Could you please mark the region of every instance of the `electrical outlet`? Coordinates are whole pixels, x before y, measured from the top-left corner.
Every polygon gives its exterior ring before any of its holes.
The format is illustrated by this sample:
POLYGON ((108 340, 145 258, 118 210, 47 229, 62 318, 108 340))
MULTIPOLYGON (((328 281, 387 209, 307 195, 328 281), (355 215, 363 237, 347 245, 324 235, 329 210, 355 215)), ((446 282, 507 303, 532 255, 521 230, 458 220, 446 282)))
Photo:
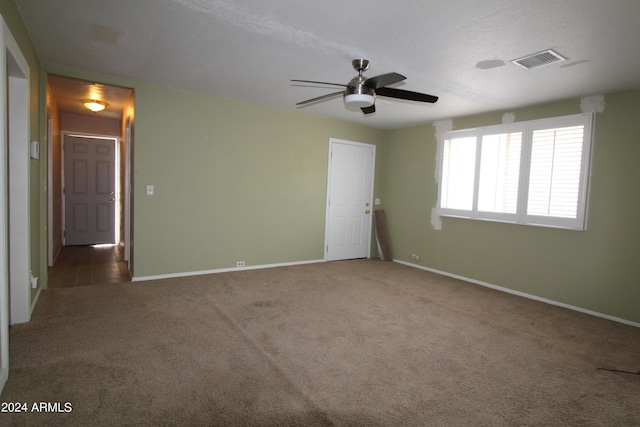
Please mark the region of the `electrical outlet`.
POLYGON ((35 277, 33 276, 31 270, 30 272, 30 277, 31 287, 34 289, 36 289, 38 285, 37 286, 38 281, 38 277, 35 277))
POLYGON ((239 261, 237 262, 236 263, 236 267, 243 267, 245 266, 245 262, 243 261, 239 261))
POLYGON ((411 254, 410 258, 415 261, 417 261, 421 258, 416 254, 411 254))

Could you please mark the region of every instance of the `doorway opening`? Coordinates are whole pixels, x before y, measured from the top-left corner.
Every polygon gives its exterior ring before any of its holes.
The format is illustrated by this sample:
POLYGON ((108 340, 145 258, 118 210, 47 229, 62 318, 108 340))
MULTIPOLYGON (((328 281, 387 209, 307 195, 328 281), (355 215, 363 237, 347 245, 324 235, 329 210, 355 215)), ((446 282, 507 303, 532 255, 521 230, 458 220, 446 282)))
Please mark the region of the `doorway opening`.
POLYGON ((133 273, 132 240, 132 199, 131 194, 132 182, 131 168, 133 147, 134 89, 50 74, 47 78, 49 171, 49 198, 48 209, 49 227, 48 246, 49 282, 52 287, 65 286, 65 279, 72 286, 130 280, 133 273), (84 99, 97 99, 106 104, 106 108, 100 112, 91 112, 82 105, 84 99), (110 247, 95 247, 96 244, 108 244, 110 247))

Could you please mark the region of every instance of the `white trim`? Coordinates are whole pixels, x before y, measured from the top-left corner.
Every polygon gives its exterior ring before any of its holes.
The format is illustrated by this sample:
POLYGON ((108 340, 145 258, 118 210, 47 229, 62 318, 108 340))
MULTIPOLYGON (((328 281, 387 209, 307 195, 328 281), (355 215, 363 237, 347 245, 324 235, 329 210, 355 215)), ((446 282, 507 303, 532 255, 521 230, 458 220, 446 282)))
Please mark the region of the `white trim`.
POLYGON ((9 240, 10 286, 11 324, 29 322, 31 313, 30 306, 31 301, 30 258, 30 219, 29 198, 30 180, 29 131, 29 98, 28 77, 15 77, 9 76, 8 81, 9 91, 8 95, 9 127, 8 152, 9 174, 9 240))
POLYGON ((48 110, 47 111, 47 127, 46 131, 47 137, 47 242, 47 263, 48 267, 53 266, 57 256, 56 252, 60 251, 61 247, 56 250, 53 246, 54 242, 53 205, 54 198, 53 191, 53 132, 52 128, 53 124, 53 120, 48 110))
POLYGON ((131 154, 132 150, 131 143, 131 134, 132 132, 131 117, 129 116, 126 121, 125 127, 124 144, 125 149, 124 172, 125 175, 124 180, 123 206, 124 210, 123 216, 124 222, 123 227, 124 259, 127 263, 127 266, 130 273, 132 272, 132 263, 130 259, 131 229, 131 174, 131 154))
POLYGON ((598 312, 571 305, 515 290, 466 277, 427 267, 399 260, 395 259, 393 261, 400 264, 457 279, 510 294, 541 302, 560 307, 609 320, 631 326, 640 328, 640 323, 608 315, 598 312))
POLYGON ((160 275, 133 277, 132 282, 155 280, 171 278, 176 278, 201 275, 213 274, 248 270, 252 270, 299 265, 319 263, 327 262, 323 259, 317 259, 319 260, 314 260, 291 262, 268 264, 241 267, 225 268, 219 269, 198 271, 175 273, 160 275))
POLYGON ((8 179, 9 192, 8 196, 9 206, 7 219, 9 224, 9 243, 8 250, 10 299, 10 324, 29 322, 31 316, 30 231, 30 145, 29 131, 30 115, 29 103, 30 97, 30 69, 27 61, 5 23, 3 21, 3 69, 9 69, 10 73, 2 78, 8 90, 4 96, 5 110, 1 117, 8 117, 8 139, 4 147, 9 150, 7 163, 10 164, 8 179), (12 63, 8 62, 11 57, 12 63))
POLYGON ((34 310, 40 296, 42 289, 42 287, 38 287, 37 292, 31 303, 31 313, 34 310))
MULTIPOLYGON (((8 254, 8 216, 6 199, 7 195, 6 178, 0 178, 0 185, 0 226, 0 390, 1 392, 8 378, 9 366, 9 290, 8 281, 9 277, 8 254)), ((0 165, 1 177, 6 175, 7 153, 6 131, 7 101, 6 84, 2 83, 0 87, 0 165)), ((6 81, 6 39, 11 36, 1 15, 0 18, 0 68, 0 82, 6 81)))

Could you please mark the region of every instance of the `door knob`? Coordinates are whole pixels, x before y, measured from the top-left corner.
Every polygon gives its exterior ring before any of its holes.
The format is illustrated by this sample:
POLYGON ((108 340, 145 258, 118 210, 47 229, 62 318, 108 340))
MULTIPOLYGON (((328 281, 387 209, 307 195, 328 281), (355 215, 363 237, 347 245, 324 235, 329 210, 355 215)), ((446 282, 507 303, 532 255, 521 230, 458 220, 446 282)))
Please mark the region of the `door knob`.
POLYGON ((365 210, 365 214, 369 214, 370 212, 370 210, 365 210))
POLYGON ((112 198, 110 199, 110 203, 112 203, 116 200, 113 198, 112 198))

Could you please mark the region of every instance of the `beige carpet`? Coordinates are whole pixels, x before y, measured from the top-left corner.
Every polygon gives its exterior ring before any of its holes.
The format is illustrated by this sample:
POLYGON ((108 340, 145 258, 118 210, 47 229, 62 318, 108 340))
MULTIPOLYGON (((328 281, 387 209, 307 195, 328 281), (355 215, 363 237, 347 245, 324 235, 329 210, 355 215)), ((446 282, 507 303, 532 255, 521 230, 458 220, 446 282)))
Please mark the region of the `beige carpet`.
POLYGON ((47 425, 112 426, 116 425, 293 426, 625 426, 640 425, 640 375, 602 371, 600 367, 637 372, 640 368, 640 329, 461 282, 398 264, 371 260, 355 260, 144 282, 47 290, 42 294, 31 323, 10 328, 10 375, 1 402, 54 402, 71 404, 72 412, 0 414, 1 425, 47 425))

